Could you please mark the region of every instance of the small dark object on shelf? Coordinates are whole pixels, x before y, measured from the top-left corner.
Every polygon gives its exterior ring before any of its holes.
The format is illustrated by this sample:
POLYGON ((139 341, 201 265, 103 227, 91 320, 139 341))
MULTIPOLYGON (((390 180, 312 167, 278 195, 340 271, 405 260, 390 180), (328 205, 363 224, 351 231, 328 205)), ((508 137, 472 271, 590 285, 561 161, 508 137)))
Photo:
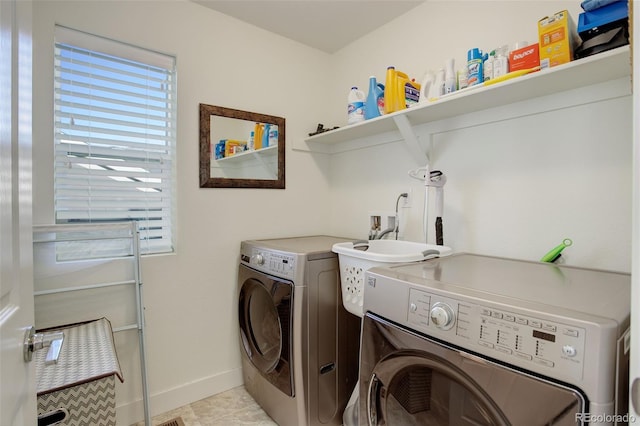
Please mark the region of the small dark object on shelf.
POLYGON ((337 126, 334 127, 329 129, 325 129, 323 124, 321 123, 319 123, 315 132, 311 133, 309 133, 309 136, 313 136, 318 134, 326 132, 332 130, 340 128, 337 126))

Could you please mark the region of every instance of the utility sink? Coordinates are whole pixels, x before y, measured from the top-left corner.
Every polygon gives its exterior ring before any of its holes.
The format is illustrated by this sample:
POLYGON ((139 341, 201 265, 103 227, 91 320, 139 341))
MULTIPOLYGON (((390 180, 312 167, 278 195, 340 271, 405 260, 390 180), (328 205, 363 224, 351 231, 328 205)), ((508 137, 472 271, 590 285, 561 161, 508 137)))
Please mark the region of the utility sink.
POLYGON ((401 240, 362 240, 351 242, 337 243, 332 246, 332 251, 338 254, 339 258, 343 305, 348 311, 361 317, 363 316, 364 280, 365 271, 374 266, 384 266, 389 264, 415 262, 447 255, 452 251, 449 247, 401 240))

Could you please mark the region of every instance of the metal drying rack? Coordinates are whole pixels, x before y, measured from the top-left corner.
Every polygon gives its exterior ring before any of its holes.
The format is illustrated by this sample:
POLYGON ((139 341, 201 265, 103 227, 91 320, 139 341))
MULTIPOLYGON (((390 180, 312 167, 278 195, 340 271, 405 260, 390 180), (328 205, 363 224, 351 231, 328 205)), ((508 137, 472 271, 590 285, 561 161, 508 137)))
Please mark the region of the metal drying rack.
POLYGON ((140 262, 140 234, 137 222, 119 222, 115 223, 38 225, 33 227, 34 265, 34 289, 36 325, 38 329, 88 321, 104 316, 114 323, 113 332, 118 333, 137 329, 145 425, 151 426, 146 364, 144 311, 140 262))

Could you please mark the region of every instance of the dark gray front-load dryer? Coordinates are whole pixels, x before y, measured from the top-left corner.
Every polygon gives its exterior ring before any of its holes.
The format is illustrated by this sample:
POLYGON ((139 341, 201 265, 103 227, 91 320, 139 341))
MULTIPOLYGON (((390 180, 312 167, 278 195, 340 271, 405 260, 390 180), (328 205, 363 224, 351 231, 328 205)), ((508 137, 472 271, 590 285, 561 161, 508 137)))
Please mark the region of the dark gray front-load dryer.
POLYGON ((357 380, 360 319, 345 310, 342 303, 337 255, 330 250, 334 243, 349 241, 340 237, 312 236, 281 239, 242 241, 238 280, 238 312, 243 375, 245 388, 265 411, 281 426, 341 425, 345 406, 357 380))

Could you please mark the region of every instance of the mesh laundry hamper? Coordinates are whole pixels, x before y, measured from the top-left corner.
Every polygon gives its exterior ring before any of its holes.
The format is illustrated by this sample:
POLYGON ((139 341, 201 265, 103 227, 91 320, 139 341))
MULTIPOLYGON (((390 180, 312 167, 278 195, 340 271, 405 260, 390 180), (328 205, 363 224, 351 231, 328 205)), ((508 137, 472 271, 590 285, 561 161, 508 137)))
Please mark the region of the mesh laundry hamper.
POLYGON ((58 327, 44 331, 63 331, 64 339, 57 363, 45 364, 47 350, 35 351, 38 415, 49 413, 59 410, 65 413, 65 418, 59 425, 80 426, 84 425, 101 426, 116 426, 115 387, 115 377, 123 381, 114 345, 111 325, 106 318, 76 325, 58 327))

